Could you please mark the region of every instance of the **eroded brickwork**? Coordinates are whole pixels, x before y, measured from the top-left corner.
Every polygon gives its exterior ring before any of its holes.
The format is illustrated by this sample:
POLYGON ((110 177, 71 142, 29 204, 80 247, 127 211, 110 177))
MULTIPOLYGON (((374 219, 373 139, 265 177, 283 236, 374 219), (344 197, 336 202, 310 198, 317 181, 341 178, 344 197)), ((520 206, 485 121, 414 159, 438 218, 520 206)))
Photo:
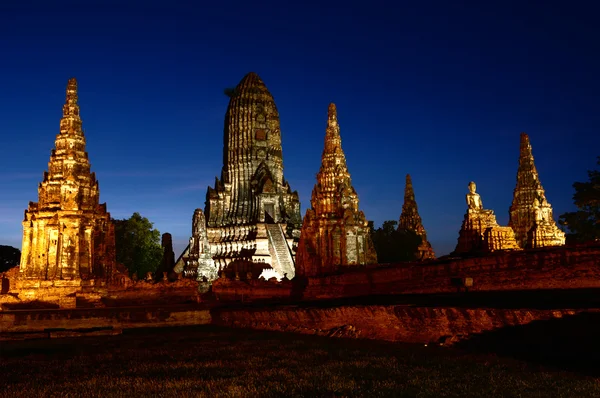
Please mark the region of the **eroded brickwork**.
POLYGON ((411 176, 408 173, 406 176, 404 202, 403 204, 398 226, 398 230, 405 230, 412 231, 421 237, 422 241, 420 246, 418 248, 418 254, 417 258, 420 260, 427 260, 435 258, 435 254, 431 245, 427 238, 426 230, 423 225, 421 217, 419 213, 415 197, 411 176))
POLYGON ((208 187, 205 211, 207 222, 207 233, 212 255, 218 269, 247 276, 249 272, 258 277, 257 269, 272 267, 280 274, 292 278, 294 274, 294 242, 299 236, 301 224, 300 204, 297 192, 293 192, 284 177, 279 114, 272 95, 256 73, 248 73, 232 92, 225 119, 224 142, 224 162, 220 179, 216 179, 214 187, 208 187))
POLYGON ((365 215, 358 207, 358 196, 352 184, 341 142, 340 131, 335 104, 329 104, 328 121, 321 167, 317 175, 317 183, 312 191, 311 208, 307 210, 302 227, 297 256, 297 273, 304 276, 322 275, 354 266, 377 263, 377 259, 365 215))
POLYGON ((517 174, 517 183, 514 191, 512 204, 509 210, 509 224, 514 230, 518 244, 524 248, 534 248, 548 246, 559 246, 565 244, 565 234, 557 227, 553 217, 552 207, 545 197, 545 192, 540 181, 532 153, 532 148, 527 133, 521 133, 520 142, 520 149, 519 166, 517 174))
POLYGON ((94 173, 90 171, 90 167, 78 104, 77 81, 73 78, 68 81, 66 93, 66 102, 63 107, 63 116, 60 122, 60 132, 57 136, 48 167, 38 188, 38 202, 30 202, 23 223, 23 240, 19 279, 33 281, 53 281, 108 280, 115 265, 115 245, 114 228, 105 204, 99 204, 99 187, 94 173))

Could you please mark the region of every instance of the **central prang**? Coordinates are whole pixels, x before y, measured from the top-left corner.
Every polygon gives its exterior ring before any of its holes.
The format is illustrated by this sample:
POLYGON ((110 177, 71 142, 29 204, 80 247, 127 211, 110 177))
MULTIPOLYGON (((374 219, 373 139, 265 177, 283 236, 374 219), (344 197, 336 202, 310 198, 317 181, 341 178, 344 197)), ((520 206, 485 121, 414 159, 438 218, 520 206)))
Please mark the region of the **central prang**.
MULTIPOLYGON (((237 279, 258 278, 263 271, 273 269, 279 277, 293 278, 295 271, 295 243, 299 237, 301 225, 300 204, 297 192, 293 192, 284 178, 279 114, 272 95, 256 73, 248 73, 231 93, 225 118, 223 164, 220 178, 216 178, 214 186, 208 188, 205 207, 206 235, 216 271, 237 279)), ((198 280, 213 279, 200 271, 198 275, 198 280)), ((190 254, 188 248, 180 260, 186 262, 190 254)), ((196 264, 181 264, 186 267, 194 268, 196 264)), ((196 241, 202 237, 193 237, 196 241)))

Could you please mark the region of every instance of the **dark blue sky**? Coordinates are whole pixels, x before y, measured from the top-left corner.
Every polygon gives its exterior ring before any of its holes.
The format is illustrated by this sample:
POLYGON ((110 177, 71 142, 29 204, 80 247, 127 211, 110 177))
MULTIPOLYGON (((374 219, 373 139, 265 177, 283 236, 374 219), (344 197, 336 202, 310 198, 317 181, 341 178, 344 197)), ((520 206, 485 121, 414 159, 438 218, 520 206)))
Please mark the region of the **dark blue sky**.
POLYGON ((319 166, 329 102, 337 103, 343 145, 362 211, 378 225, 401 214, 405 173, 412 174, 419 209, 437 255, 446 254, 454 248, 466 206, 464 198, 469 180, 476 181, 485 207, 495 210, 499 222, 506 225, 516 177, 520 131, 529 132, 540 177, 556 216, 572 209, 572 182, 585 179, 600 152, 600 36, 594 2, 461 2, 298 2, 295 6, 287 2, 53 1, 4 0, 0 4, 0 243, 21 247, 21 221, 28 202, 37 200, 37 184, 41 181, 58 130, 68 77, 78 78, 81 110, 92 168, 100 181, 101 199, 115 218, 126 218, 136 211, 149 218, 161 232, 172 232, 177 256, 189 238, 193 209, 204 206, 206 188, 221 171, 223 120, 228 100, 223 88, 235 86, 248 71, 257 71, 275 97, 281 119, 285 177, 300 195, 304 215, 319 166))

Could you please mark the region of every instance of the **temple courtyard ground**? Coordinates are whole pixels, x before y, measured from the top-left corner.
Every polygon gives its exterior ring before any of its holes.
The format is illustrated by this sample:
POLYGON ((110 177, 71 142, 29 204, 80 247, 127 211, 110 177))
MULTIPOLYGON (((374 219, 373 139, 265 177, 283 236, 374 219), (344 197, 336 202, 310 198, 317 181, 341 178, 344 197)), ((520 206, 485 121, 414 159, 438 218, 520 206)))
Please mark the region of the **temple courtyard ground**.
POLYGON ((568 325, 558 321, 482 334, 452 347, 429 346, 354 339, 330 338, 295 334, 224 328, 210 325, 187 327, 124 330, 122 335, 0 342, 1 397, 64 396, 78 397, 135 396, 221 396, 225 397, 314 396, 432 396, 490 396, 573 397, 600 396, 600 364, 598 360, 599 344, 594 341, 599 327, 595 315, 572 318, 568 325))

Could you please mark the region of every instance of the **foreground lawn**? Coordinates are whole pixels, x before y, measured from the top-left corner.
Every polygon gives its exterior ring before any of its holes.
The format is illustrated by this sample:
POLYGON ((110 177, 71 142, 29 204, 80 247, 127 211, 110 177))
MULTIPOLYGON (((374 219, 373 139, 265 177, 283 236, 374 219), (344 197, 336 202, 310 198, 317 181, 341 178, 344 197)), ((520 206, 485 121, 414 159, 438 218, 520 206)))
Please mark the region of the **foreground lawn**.
POLYGON ((0 342, 0 397, 62 396, 67 397, 155 396, 168 397, 250 397, 295 396, 311 397, 354 396, 374 397, 387 396, 416 396, 433 397, 456 396, 486 396, 571 397, 600 396, 600 383, 596 379, 562 371, 554 371, 520 361, 488 355, 469 353, 454 349, 367 341, 324 338, 202 326, 198 327, 136 330, 120 336, 92 337, 14 342, 0 342))

